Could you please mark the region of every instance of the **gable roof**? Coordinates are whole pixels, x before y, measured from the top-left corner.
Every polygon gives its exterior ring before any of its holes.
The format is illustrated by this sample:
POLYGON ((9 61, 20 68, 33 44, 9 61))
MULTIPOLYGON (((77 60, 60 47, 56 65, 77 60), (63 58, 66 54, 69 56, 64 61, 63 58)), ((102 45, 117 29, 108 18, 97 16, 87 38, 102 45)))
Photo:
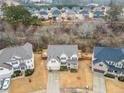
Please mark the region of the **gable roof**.
POLYGON ((124 59, 124 49, 122 48, 115 48, 101 47, 96 47, 93 49, 94 57, 94 58, 98 60, 102 60, 105 61, 105 60, 117 62, 123 59, 124 59))
POLYGON ((69 58, 70 57, 74 54, 78 54, 78 46, 76 45, 49 45, 48 48, 48 60, 50 60, 52 58, 58 59, 58 56, 59 58, 62 54, 66 54, 69 58))
POLYGON ((32 45, 29 43, 27 43, 23 46, 19 46, 7 48, 1 50, 0 55, 0 64, 8 62, 11 62, 11 58, 15 56, 20 57, 22 58, 20 59, 28 59, 32 58, 32 54, 33 50, 32 49, 32 45))

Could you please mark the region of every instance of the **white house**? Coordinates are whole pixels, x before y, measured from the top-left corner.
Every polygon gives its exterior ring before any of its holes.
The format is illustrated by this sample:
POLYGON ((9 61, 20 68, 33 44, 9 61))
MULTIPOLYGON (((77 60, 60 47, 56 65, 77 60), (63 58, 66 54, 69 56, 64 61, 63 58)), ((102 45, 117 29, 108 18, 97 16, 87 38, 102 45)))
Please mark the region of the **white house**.
MULTIPOLYGON (((7 78, 11 78, 11 74, 12 75, 14 71, 19 70, 24 70, 24 71, 28 69, 34 69, 34 56, 32 48, 32 45, 29 43, 27 43, 23 46, 19 46, 7 48, 0 50, 0 81, 0 86, 2 86, 3 83, 1 83, 2 82, 7 82, 5 81, 6 79, 7 78)), ((2 87, 0 87, 1 90, 2 87)))
POLYGON ((47 69, 50 70, 59 70, 60 69, 60 65, 61 65, 56 59, 52 59, 48 61, 50 62, 47 64, 47 69))
POLYGON ((64 66, 68 68, 69 69, 78 69, 78 46, 76 45, 49 45, 48 47, 48 51, 47 56, 48 54, 47 61, 47 69, 50 70, 60 70, 61 66, 64 66))

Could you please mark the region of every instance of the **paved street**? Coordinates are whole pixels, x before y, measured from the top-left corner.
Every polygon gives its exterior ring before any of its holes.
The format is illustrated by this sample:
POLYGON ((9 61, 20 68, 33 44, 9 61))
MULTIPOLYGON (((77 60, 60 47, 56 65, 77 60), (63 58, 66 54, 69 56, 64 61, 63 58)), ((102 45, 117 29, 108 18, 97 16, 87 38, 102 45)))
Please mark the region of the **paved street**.
POLYGON ((94 73, 93 80, 93 93, 106 93, 105 79, 104 78, 102 74, 98 73, 94 73))
POLYGON ((55 71, 57 72, 48 72, 48 82, 47 89, 47 93, 60 93, 59 80, 59 72, 55 71))
POLYGON ((29 92, 30 93, 46 93, 46 90, 41 90, 37 91, 29 92))

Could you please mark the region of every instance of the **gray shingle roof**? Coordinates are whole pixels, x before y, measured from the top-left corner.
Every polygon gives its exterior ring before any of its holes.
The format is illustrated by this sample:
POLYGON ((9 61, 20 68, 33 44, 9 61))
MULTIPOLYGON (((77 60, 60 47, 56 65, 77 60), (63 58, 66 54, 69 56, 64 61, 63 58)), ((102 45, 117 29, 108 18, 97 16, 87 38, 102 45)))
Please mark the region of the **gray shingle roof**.
POLYGON ((58 59, 62 54, 66 54, 69 58, 70 57, 74 54, 77 54, 78 56, 78 46, 76 45, 49 45, 48 48, 48 60, 50 60, 52 58, 58 59))
POLYGON ((22 58, 20 59, 28 59, 32 58, 32 51, 33 53, 32 49, 32 45, 29 43, 27 43, 23 46, 19 46, 7 48, 1 50, 0 57, 0 64, 7 62, 11 62, 11 58, 15 56, 20 57, 22 58))

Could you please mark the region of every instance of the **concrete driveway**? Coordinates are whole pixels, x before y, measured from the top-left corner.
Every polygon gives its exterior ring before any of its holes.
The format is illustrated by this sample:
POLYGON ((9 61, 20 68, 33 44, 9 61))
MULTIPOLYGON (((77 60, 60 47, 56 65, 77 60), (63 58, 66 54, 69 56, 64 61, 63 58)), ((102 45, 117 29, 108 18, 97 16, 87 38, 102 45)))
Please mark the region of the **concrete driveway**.
POLYGON ((48 80, 47 89, 47 93, 60 93, 59 80, 59 72, 55 71, 51 72, 48 72, 48 80))
POLYGON ((106 93, 106 89, 105 80, 103 74, 95 72, 94 71, 93 80, 93 93, 106 93))
POLYGON ((8 93, 8 90, 0 90, 0 93, 8 93))

